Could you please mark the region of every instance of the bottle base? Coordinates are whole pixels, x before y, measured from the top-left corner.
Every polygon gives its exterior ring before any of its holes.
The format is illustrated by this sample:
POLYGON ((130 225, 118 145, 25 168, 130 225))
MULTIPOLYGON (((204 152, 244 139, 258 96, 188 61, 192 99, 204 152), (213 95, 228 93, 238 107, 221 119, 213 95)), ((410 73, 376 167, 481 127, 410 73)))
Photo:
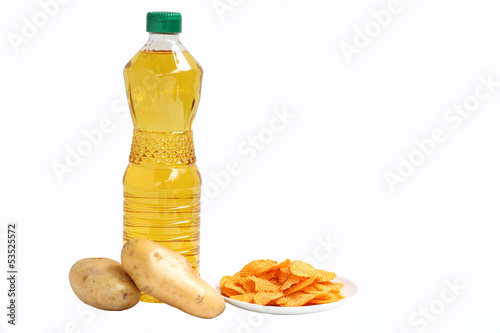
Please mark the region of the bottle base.
POLYGON ((143 293, 141 293, 141 297, 140 301, 142 302, 153 303, 164 303, 159 300, 147 294, 143 293))

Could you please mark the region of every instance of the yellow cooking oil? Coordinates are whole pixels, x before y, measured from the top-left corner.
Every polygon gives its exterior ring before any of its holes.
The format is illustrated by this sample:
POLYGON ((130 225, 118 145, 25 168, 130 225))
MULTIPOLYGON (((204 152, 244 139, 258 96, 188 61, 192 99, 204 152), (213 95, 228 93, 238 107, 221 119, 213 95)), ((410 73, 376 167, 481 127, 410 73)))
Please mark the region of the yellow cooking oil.
MULTIPOLYGON (((200 197, 201 177, 197 167, 191 127, 199 103, 202 77, 202 69, 193 57, 183 46, 169 40, 172 36, 157 35, 149 38, 158 39, 144 46, 129 62, 124 69, 126 89, 134 127, 129 163, 123 179, 124 193, 123 242, 133 238, 143 238, 152 240, 178 252, 188 259, 195 271, 199 273, 200 229, 200 197)), ((140 300, 148 302, 160 302, 151 296, 144 294, 140 300)))

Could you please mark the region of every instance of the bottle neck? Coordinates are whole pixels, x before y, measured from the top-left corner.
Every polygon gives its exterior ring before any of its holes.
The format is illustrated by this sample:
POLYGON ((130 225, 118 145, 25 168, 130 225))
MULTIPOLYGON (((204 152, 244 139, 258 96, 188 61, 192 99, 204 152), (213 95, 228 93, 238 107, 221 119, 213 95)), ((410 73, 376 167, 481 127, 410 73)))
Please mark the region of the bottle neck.
POLYGON ((150 32, 148 40, 141 50, 142 51, 166 51, 170 50, 175 51, 184 51, 185 49, 181 43, 179 39, 179 33, 174 33, 170 34, 164 33, 154 33, 150 32))
POLYGON ((149 41, 166 42, 179 43, 179 33, 174 33, 170 34, 164 33, 156 33, 150 32, 149 35, 149 41))

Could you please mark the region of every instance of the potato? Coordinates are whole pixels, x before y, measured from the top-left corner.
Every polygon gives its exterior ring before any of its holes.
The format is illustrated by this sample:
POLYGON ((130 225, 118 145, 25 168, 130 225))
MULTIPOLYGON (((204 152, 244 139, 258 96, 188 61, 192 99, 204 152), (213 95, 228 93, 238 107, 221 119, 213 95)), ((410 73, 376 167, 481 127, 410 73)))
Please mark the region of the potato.
POLYGON ((141 291, 167 304, 175 307, 189 314, 202 318, 213 318, 221 314, 225 309, 225 302, 221 295, 210 285, 198 276, 186 258, 176 252, 150 240, 142 239, 131 239, 124 246, 121 253, 121 259, 123 267, 141 291))
POLYGON ((121 264, 114 260, 106 258, 87 258, 77 261, 72 267, 69 274, 69 278, 71 287, 78 298, 85 303, 96 308, 104 310, 113 310, 117 311, 131 308, 139 302, 141 294, 130 277, 126 273, 121 264))

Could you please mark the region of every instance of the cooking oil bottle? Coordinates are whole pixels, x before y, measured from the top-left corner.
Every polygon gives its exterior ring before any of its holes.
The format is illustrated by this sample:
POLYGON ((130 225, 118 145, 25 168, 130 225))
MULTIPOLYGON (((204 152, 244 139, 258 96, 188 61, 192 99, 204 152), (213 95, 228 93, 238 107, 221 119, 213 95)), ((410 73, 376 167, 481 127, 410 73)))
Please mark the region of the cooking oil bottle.
MULTIPOLYGON (((133 138, 129 162, 123 179, 124 191, 124 224, 123 240, 127 241, 131 238, 143 238, 150 239, 178 252, 188 259, 195 271, 199 273, 200 213, 200 195, 201 179, 196 163, 191 126, 199 103, 202 77, 202 69, 193 57, 179 41, 179 34, 181 30, 181 14, 172 12, 148 12, 147 17, 147 30, 150 34, 147 42, 125 66, 124 75, 129 105, 134 126, 133 138)), ((148 302, 160 302, 145 293, 140 300, 148 302)))

